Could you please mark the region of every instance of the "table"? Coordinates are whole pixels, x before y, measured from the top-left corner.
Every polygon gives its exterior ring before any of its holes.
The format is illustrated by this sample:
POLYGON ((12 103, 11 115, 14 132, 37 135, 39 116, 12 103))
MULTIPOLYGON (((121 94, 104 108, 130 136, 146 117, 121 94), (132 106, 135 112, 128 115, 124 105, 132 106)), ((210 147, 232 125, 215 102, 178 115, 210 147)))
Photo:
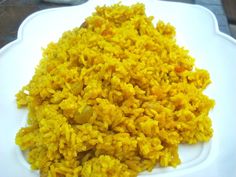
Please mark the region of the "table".
MULTIPOLYGON (((0 0, 0 48, 7 44, 8 43, 16 39, 17 33, 19 27, 22 22, 26 17, 34 12, 44 9, 62 6, 66 6, 61 4, 48 3, 38 0, 0 0)), ((209 9, 215 14, 219 24, 219 29, 223 32, 230 35, 229 27, 228 24, 222 4, 220 0, 165 0, 168 1, 174 1, 187 3, 194 4, 198 4, 203 6, 209 9)))

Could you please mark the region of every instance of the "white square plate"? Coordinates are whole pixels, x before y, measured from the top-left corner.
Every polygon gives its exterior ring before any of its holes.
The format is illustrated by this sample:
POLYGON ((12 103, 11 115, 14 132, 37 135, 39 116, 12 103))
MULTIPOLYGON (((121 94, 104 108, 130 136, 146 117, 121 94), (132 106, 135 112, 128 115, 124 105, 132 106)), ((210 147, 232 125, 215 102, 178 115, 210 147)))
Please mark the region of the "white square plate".
MULTIPOLYGON (((160 19, 166 22, 169 22, 176 27, 177 35, 176 37, 178 44, 190 50, 190 54, 196 58, 196 63, 197 67, 206 69, 210 72, 212 83, 206 90, 206 94, 216 100, 216 105, 211 114, 214 130, 214 135, 211 141, 208 143, 193 145, 181 145, 179 151, 182 164, 175 168, 161 168, 157 167, 150 173, 144 172, 139 176, 146 176, 173 177, 177 176, 192 177, 208 176, 209 177, 236 177, 236 131, 235 127, 236 123, 236 109, 235 105, 236 95, 236 41, 232 38, 220 32, 217 23, 215 16, 208 10, 200 6, 180 3, 157 1, 133 0, 123 3, 128 5, 138 2, 144 3, 146 7, 146 13, 155 17, 154 24, 160 19)), ((24 126, 27 118, 27 110, 18 110, 16 106, 15 95, 23 85, 27 84, 33 75, 35 66, 37 65, 41 57, 41 48, 46 46, 50 41, 57 41, 63 32, 81 25, 86 17, 93 12, 96 5, 109 4, 115 3, 117 1, 99 1, 91 0, 83 5, 51 9, 40 11, 29 16, 21 25, 18 32, 18 38, 4 47, 0 50, 0 153, 0 176, 5 177, 35 177, 39 176, 38 171, 31 171, 29 166, 21 152, 15 144, 15 136, 20 127, 24 126)))

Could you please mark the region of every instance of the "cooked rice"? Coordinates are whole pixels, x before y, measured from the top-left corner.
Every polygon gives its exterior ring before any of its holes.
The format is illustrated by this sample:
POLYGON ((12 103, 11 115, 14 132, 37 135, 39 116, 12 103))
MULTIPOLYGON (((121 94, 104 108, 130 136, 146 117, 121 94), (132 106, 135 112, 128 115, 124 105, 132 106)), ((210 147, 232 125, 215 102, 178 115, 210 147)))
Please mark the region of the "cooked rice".
POLYGON ((27 157, 32 169, 40 169, 40 177, 56 177, 123 176, 136 176, 140 172, 146 170, 150 171, 158 164, 163 167, 171 166, 175 167, 181 163, 178 153, 178 144, 183 143, 193 144, 207 141, 212 137, 213 131, 208 113, 214 107, 214 101, 203 95, 203 91, 210 82, 209 74, 206 70, 194 68, 194 59, 189 55, 187 50, 177 45, 175 39, 175 27, 160 21, 154 26, 152 22, 153 17, 146 17, 143 3, 130 6, 118 4, 110 6, 97 7, 92 16, 88 17, 82 26, 64 33, 57 43, 50 43, 43 53, 42 59, 36 70, 32 79, 17 95, 18 108, 27 107, 29 111, 28 118, 28 125, 17 133, 16 142, 23 151, 27 151, 27 157))

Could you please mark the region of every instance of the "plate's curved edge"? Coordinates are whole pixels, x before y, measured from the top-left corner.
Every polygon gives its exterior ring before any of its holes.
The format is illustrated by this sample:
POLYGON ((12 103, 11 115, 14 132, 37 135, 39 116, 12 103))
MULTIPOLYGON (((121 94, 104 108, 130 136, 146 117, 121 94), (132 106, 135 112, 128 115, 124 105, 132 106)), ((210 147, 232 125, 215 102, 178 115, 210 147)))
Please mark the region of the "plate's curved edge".
POLYGON ((205 12, 209 14, 212 19, 214 24, 214 28, 215 34, 235 44, 236 46, 236 39, 235 39, 231 36, 220 31, 217 19, 215 15, 212 11, 205 7, 201 5, 195 4, 190 4, 190 5, 205 11, 205 12))
POLYGON ((54 7, 56 8, 52 8, 41 10, 40 10, 31 14, 24 19, 20 25, 18 29, 16 39, 3 46, 0 50, 0 54, 6 50, 10 47, 16 44, 21 41, 22 41, 23 37, 23 32, 26 25, 37 16, 42 14, 45 13, 60 9, 69 8, 71 7, 54 7))
MULTIPOLYGON (((66 9, 75 8, 81 7, 89 3, 90 2, 86 2, 86 3, 78 5, 73 6, 69 6, 57 7, 45 9, 37 11, 27 16, 21 23, 18 29, 16 39, 10 42, 3 46, 0 50, 0 54, 6 50, 10 47, 14 45, 23 40, 24 36, 23 34, 24 30, 24 29, 28 23, 36 17, 43 14, 54 11, 66 9)), ((92 0, 90 1, 94 3, 94 1, 92 0)))
POLYGON ((204 11, 209 14, 209 15, 212 19, 214 24, 214 28, 215 34, 216 34, 225 39, 235 44, 236 46, 236 39, 235 39, 231 36, 220 31, 217 19, 214 13, 209 9, 201 5, 197 4, 190 4, 182 2, 172 2, 163 0, 159 0, 160 2, 165 3, 175 4, 188 6, 200 9, 204 11))
MULTIPOLYGON (((96 0, 89 0, 91 1, 86 1, 85 3, 77 5, 71 6, 56 7, 40 10, 33 13, 27 16, 21 23, 18 29, 16 39, 8 43, 1 48, 0 49, 0 55, 6 50, 10 47, 16 44, 21 41, 24 37, 23 32, 26 25, 32 20, 36 17, 42 14, 43 14, 54 11, 59 10, 65 9, 76 8, 84 6, 90 4, 95 4, 96 6, 96 0)), ((112 1, 112 3, 116 3, 114 2, 112 1)))

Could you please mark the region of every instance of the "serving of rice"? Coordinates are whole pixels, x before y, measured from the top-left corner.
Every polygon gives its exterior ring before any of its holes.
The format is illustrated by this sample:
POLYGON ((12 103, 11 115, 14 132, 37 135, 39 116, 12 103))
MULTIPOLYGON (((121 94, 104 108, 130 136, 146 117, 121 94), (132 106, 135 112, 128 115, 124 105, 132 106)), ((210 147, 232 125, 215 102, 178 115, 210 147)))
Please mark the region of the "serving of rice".
POLYGON ((208 141, 213 135, 211 120, 208 115, 215 102, 202 93, 210 82, 208 71, 194 67, 194 60, 183 47, 177 46, 174 27, 159 20, 156 26, 152 24, 153 17, 146 17, 144 5, 139 3, 131 6, 126 6, 119 4, 108 6, 97 7, 95 12, 85 20, 82 26, 64 33, 57 43, 50 43, 47 48, 43 50, 43 56, 31 80, 17 95, 18 108, 27 107, 28 111, 28 125, 20 129, 16 136, 16 143, 27 155, 27 159, 33 169, 40 169, 40 177, 101 177, 136 176, 143 171, 150 171, 157 165, 164 167, 171 166, 175 167, 181 163, 178 152, 178 147, 180 143, 194 144, 208 141))

